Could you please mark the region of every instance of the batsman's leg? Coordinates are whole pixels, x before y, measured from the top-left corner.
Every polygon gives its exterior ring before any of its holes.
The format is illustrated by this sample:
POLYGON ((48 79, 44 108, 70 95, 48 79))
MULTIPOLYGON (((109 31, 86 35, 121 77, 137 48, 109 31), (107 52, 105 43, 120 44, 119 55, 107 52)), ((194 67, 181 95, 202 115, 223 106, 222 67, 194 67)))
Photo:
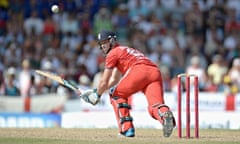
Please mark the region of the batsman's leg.
POLYGON ((132 124, 133 119, 130 114, 130 112, 131 106, 128 104, 127 99, 119 98, 121 97, 116 97, 112 96, 114 97, 110 97, 110 100, 113 107, 118 124, 119 130, 121 135, 128 137, 134 137, 135 135, 135 131, 133 123, 132 124))
POLYGON ((171 135, 174 128, 176 124, 175 123, 175 119, 172 112, 169 110, 168 106, 167 106, 164 104, 154 104, 156 105, 149 106, 148 109, 150 114, 153 118, 157 120, 162 124, 163 128, 163 133, 164 137, 169 137, 171 135))
POLYGON ((162 124, 163 128, 163 134, 165 137, 169 137, 171 134, 175 126, 175 119, 172 113, 167 105, 165 105, 164 100, 163 94, 162 87, 161 83, 158 81, 152 83, 147 86, 144 92, 147 98, 148 102, 148 109, 149 113, 153 118, 157 120, 162 124))

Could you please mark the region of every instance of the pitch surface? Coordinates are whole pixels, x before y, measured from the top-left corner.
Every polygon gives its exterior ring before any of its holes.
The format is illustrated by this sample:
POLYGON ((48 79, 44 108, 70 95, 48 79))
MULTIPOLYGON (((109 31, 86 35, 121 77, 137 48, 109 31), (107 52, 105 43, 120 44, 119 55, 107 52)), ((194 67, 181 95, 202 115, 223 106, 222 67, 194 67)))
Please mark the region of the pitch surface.
MULTIPOLYGON (((95 144, 93 143, 102 144, 162 144, 160 143, 169 144, 204 144, 202 143, 210 144, 234 144, 240 143, 240 130, 223 130, 215 129, 205 130, 200 130, 200 139, 195 139, 192 137, 189 139, 184 138, 179 139, 177 135, 177 130, 175 129, 171 137, 167 138, 163 137, 162 130, 158 129, 136 129, 136 137, 132 138, 119 137, 117 134, 118 130, 116 129, 77 129, 49 128, 35 128, 31 129, 27 128, 0 128, 0 143, 9 144, 50 144, 48 143, 55 144, 95 144)), ((191 131, 193 135, 193 131, 191 131)))

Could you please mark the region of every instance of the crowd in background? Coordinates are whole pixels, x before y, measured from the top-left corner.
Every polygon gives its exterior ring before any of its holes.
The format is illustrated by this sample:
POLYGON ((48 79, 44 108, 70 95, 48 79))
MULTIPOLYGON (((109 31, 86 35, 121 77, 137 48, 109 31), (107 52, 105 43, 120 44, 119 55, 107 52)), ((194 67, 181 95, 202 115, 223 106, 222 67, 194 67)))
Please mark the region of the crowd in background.
MULTIPOLYGON (((45 78, 37 76, 33 70, 38 69, 46 70, 54 72, 75 83, 85 87, 96 87, 104 65, 104 57, 99 49, 95 39, 98 32, 103 29, 114 31, 117 35, 120 43, 140 50, 158 65, 162 73, 164 86, 164 91, 173 91, 176 87, 176 76, 180 73, 187 73, 199 76, 199 87, 201 91, 212 92, 226 92, 235 93, 240 92, 240 1, 236 0, 122 0, 13 0, 0 0, 0 95, 19 96, 31 96, 61 91, 65 89, 59 89, 59 85, 45 78), (57 14, 50 11, 53 4, 59 5, 60 10, 57 14)), ((70 98, 75 97, 71 94, 70 98)))

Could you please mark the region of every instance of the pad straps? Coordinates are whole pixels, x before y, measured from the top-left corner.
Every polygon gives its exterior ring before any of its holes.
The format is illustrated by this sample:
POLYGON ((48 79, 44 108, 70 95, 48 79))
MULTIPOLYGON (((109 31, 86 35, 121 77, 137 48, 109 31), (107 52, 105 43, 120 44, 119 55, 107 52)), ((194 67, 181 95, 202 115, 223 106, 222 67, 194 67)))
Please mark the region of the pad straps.
POLYGON ((162 107, 166 107, 169 108, 167 105, 163 104, 156 104, 152 105, 153 108, 157 108, 158 109, 158 113, 160 117, 164 117, 163 116, 165 112, 161 112, 160 110, 162 107))

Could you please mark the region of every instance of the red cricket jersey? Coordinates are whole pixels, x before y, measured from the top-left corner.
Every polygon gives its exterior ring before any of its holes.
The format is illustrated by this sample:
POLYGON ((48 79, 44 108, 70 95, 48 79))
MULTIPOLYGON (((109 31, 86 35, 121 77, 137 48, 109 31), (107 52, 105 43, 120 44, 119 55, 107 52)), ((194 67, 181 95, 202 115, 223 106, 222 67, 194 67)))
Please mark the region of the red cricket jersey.
POLYGON ((145 56, 144 55, 144 54, 139 51, 135 49, 124 46, 116 46, 109 52, 106 58, 105 68, 112 68, 117 67, 119 71, 123 74, 125 74, 128 69, 134 65, 142 64, 145 65, 157 67, 154 63, 150 61, 150 59, 145 56))

